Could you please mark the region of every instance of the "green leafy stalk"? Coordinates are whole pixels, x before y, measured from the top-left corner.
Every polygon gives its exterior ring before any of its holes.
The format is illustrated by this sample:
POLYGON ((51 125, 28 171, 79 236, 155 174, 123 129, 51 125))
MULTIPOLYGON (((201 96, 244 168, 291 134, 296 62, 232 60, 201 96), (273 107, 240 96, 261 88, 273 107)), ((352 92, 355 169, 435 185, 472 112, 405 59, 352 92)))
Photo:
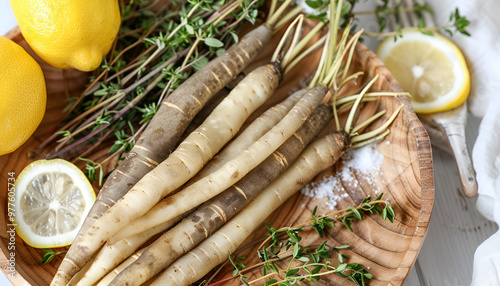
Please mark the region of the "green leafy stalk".
POLYGON ((41 262, 42 264, 46 264, 50 263, 53 259, 55 257, 61 254, 63 254, 67 252, 68 251, 62 251, 56 252, 51 249, 44 249, 41 251, 45 252, 44 256, 42 257, 41 262))

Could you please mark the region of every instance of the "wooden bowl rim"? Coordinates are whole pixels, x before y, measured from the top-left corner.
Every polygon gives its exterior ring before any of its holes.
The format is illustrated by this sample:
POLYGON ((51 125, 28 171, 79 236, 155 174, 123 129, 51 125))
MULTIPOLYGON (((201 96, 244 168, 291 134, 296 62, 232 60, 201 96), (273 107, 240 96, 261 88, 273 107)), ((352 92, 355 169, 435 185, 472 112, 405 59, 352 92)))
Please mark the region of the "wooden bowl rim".
MULTIPOLYGON (((421 195, 421 206, 416 228, 415 229, 415 234, 422 234, 417 236, 413 236, 411 242, 398 270, 403 272, 408 267, 405 277, 402 281, 406 279, 417 258, 426 236, 432 214, 434 202, 434 177, 432 151, 430 139, 428 134, 420 120, 414 111, 407 97, 397 97, 397 100, 406 106, 402 109, 404 116, 407 116, 410 123, 408 130, 412 130, 415 134, 416 141, 420 175, 421 195), (405 268, 400 267, 405 266, 405 268)), ((380 58, 377 57, 373 51, 361 43, 356 51, 375 55, 369 60, 374 60, 376 68, 378 72, 384 74, 384 80, 396 91, 403 91, 396 79, 392 75, 380 58)))

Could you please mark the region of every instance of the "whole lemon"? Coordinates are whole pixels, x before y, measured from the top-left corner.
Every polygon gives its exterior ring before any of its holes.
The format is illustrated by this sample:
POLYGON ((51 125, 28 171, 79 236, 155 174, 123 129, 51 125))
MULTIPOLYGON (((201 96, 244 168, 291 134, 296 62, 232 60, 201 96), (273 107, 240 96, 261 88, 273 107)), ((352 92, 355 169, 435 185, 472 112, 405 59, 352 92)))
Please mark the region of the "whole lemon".
POLYGON ((32 134, 36 129, 44 116, 46 103, 46 88, 43 73, 38 63, 20 46, 7 38, 0 36, 0 135, 0 155, 4 155, 13 151, 23 144, 32 134))
POLYGON ((38 56, 51 65, 58 68, 73 68, 83 71, 91 71, 98 68, 103 58, 109 51, 118 32, 121 21, 118 0, 11 0, 11 5, 22 34, 30 46, 38 56))

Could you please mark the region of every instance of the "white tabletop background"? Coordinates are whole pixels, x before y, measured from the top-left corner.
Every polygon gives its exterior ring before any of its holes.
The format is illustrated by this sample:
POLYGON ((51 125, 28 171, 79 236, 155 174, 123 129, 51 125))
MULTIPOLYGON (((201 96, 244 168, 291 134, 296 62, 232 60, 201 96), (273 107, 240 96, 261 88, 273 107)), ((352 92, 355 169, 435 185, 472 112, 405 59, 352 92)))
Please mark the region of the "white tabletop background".
MULTIPOLYGON (((16 26, 16 21, 11 9, 10 2, 11 1, 5 0, 0 0, 0 35, 4 35, 10 30, 16 26)), ((1 286, 5 286, 12 285, 7 279, 2 272, 0 275, 0 284, 1 286)))
POLYGON ((0 35, 4 35, 11 29, 16 26, 16 21, 11 9, 10 2, 11 1, 5 0, 1 0, 0 3, 0 35))

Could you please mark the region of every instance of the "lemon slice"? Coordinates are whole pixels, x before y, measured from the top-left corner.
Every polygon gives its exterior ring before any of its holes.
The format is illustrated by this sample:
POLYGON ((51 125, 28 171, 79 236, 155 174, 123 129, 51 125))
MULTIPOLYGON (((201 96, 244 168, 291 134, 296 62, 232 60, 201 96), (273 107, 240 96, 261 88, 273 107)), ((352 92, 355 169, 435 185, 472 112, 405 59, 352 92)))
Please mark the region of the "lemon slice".
POLYGON ((467 99, 470 89, 470 75, 463 55, 454 43, 442 36, 435 33, 431 35, 426 35, 418 31, 405 31, 402 38, 398 38, 396 42, 391 38, 385 39, 378 48, 377 54, 398 81, 403 89, 409 92, 413 96, 410 100, 416 113, 431 113, 449 110, 459 106, 467 99))
POLYGON ((15 183, 16 192, 14 206, 16 230, 18 235, 30 246, 38 248, 47 248, 67 246, 72 243, 85 218, 96 198, 92 186, 79 168, 67 161, 59 159, 51 160, 38 160, 27 166, 18 176, 15 183))

